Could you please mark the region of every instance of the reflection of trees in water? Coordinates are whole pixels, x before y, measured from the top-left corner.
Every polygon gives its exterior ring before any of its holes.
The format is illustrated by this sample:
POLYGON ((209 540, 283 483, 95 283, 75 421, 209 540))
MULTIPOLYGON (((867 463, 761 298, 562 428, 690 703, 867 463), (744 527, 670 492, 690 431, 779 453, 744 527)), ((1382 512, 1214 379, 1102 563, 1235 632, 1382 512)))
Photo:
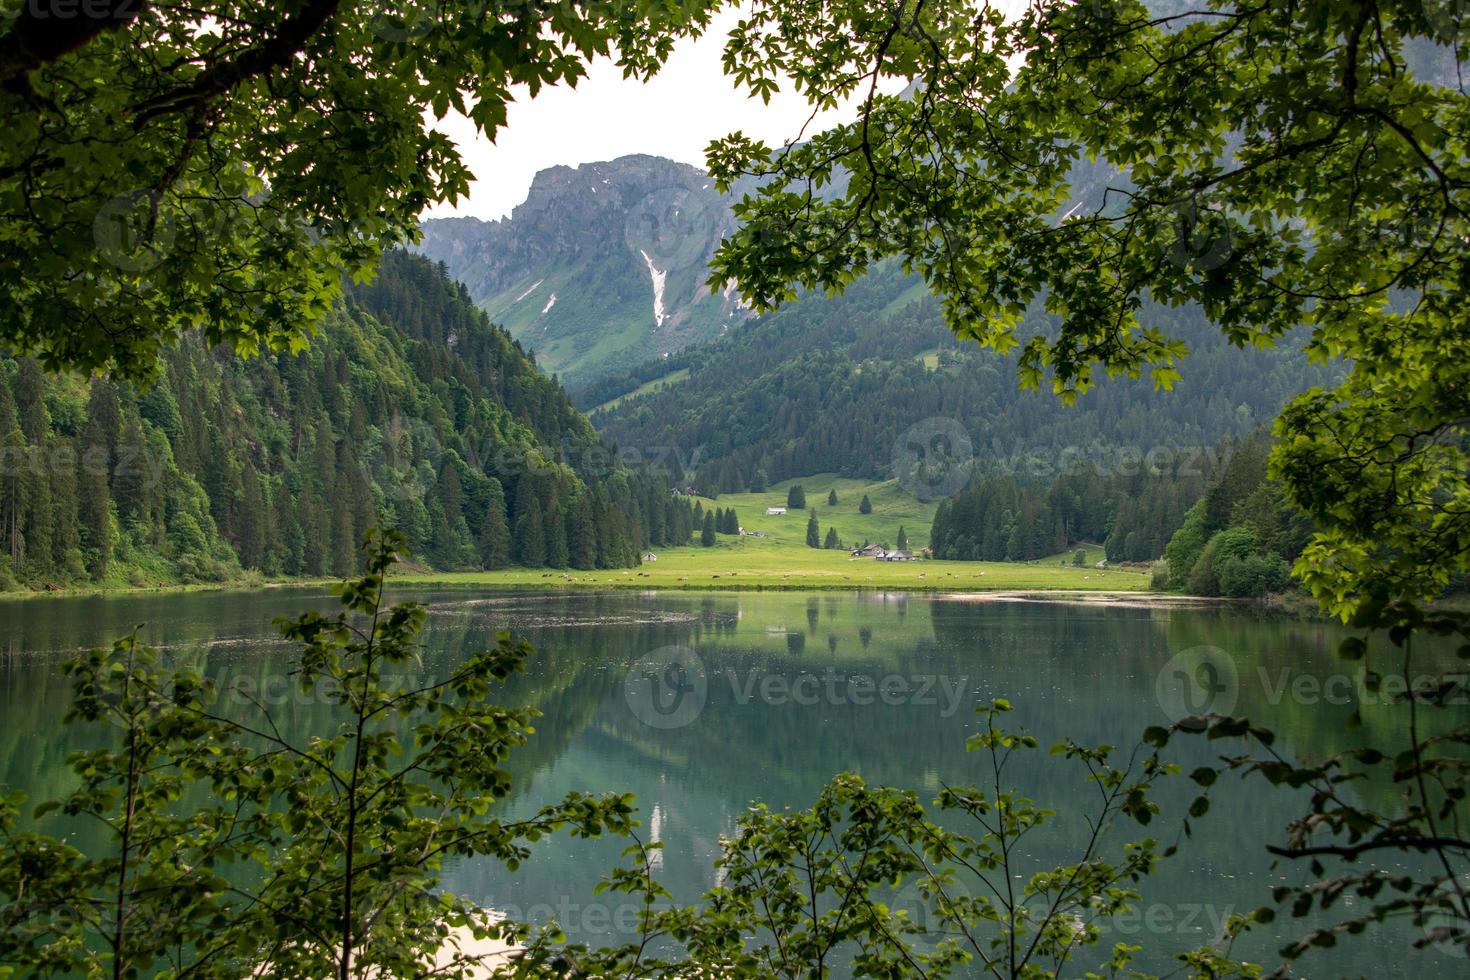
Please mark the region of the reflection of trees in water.
MULTIPOLYGON (((1079 741, 1132 745, 1146 726, 1164 721, 1153 692, 1157 672, 1173 653, 1203 644, 1223 648, 1236 660, 1242 681, 1236 712, 1275 728, 1292 752, 1316 758, 1359 741, 1342 730, 1350 707, 1272 699, 1257 678, 1286 670, 1326 676, 1341 669, 1334 652, 1342 631, 1334 625, 1255 617, 1228 610, 1156 610, 1065 605, 957 602, 880 595, 720 594, 500 596, 480 603, 458 594, 433 607, 422 664, 423 677, 436 677, 509 626, 538 647, 526 670, 495 696, 502 704, 529 704, 544 712, 536 734, 508 762, 516 783, 504 806, 513 810, 548 800, 557 767, 575 759, 587 791, 620 790, 623 776, 659 789, 672 854, 677 847, 688 888, 708 887, 718 838, 748 800, 805 806, 836 771, 855 769, 871 782, 915 788, 926 801, 944 783, 978 782, 977 759, 964 751, 976 701, 1004 695, 1016 705, 1016 716, 1045 744, 1068 735, 1079 741), (709 672, 709 702, 694 724, 663 732, 640 724, 623 699, 626 670, 654 650, 680 644, 698 650, 709 672), (821 676, 829 667, 843 675, 964 678, 964 703, 949 715, 940 704, 764 703, 758 686, 763 677, 821 676)), ((0 779, 40 800, 57 795, 70 784, 64 758, 103 736, 61 724, 71 693, 56 656, 34 653, 101 643, 143 618, 155 623, 146 634, 218 681, 247 679, 256 692, 289 677, 292 650, 272 640, 271 617, 303 608, 301 595, 182 596, 159 600, 29 602, 0 607, 12 653, 0 657, 0 779)), ((1179 856, 1167 863, 1145 897, 1186 895, 1243 910, 1266 902, 1263 843, 1299 811, 1291 794, 1256 782, 1217 786, 1212 811, 1179 856)), ((1077 770, 1058 762, 1015 773, 1021 791, 1062 811, 1051 836, 1031 842, 1036 861, 1062 856, 1085 829, 1068 812, 1086 790, 1077 770)), ((557 844, 537 860, 565 878, 563 891, 592 882, 616 859, 617 846, 557 844)), ((292 695, 272 707, 279 724, 293 732, 319 731, 332 723, 329 704, 292 695)), ((1149 831, 1167 838, 1193 793, 1179 781, 1160 795, 1166 813, 1149 831)), ((1356 947, 1354 971, 1393 975, 1389 948, 1356 947)), ((1169 751, 1187 770, 1222 750, 1201 740, 1178 740, 1169 751)), ((1362 715, 1368 740, 1391 743, 1392 708, 1371 708, 1362 715)), ((465 873, 489 894, 506 881, 478 870, 465 873)), ((1391 786, 1359 789, 1376 796, 1391 786)))

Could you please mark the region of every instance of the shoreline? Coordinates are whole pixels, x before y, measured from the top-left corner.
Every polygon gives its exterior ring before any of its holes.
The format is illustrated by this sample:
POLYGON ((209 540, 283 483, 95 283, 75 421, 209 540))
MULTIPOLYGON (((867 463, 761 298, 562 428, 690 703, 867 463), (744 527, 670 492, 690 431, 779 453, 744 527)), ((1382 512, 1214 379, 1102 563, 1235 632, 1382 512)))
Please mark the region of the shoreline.
POLYGON ((1128 606, 1144 608, 1192 607, 1223 605, 1227 606, 1264 605, 1260 600, 1147 591, 1088 590, 1064 589, 1050 590, 1028 589, 954 592, 940 597, 947 600, 961 602, 1040 602, 1091 605, 1128 606))
MULTIPOLYGON (((389 577, 389 587, 460 592, 475 591, 494 594, 547 594, 640 592, 645 593, 756 593, 765 592, 798 593, 909 594, 960 602, 1038 602, 1141 607, 1234 606, 1261 605, 1251 600, 1129 589, 991 585, 966 588, 951 582, 888 584, 821 581, 790 583, 716 581, 710 582, 647 583, 630 581, 584 581, 549 578, 543 582, 480 582, 415 573, 389 577)), ((0 593, 0 601, 94 598, 121 599, 214 593, 261 593, 275 590, 327 588, 341 581, 334 578, 306 578, 300 579, 239 581, 136 587, 80 587, 51 590, 22 590, 0 593)))

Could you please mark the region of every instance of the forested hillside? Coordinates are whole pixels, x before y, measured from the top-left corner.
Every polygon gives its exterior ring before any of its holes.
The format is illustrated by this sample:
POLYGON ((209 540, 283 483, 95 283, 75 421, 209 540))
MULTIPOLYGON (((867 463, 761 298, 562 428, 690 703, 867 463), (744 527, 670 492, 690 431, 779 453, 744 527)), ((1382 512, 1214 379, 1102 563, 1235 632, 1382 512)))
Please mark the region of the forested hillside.
MULTIPOLYGON (((941 559, 989 561, 1029 561, 1057 554, 1079 543, 1101 543, 1110 562, 1142 562, 1157 559, 1185 514, 1203 492, 1205 477, 1171 468, 1152 471, 1146 464, 1128 468, 1126 473, 1104 473, 1084 463, 1057 476, 1054 481, 1022 481, 1010 474, 979 475, 961 492, 939 504, 931 533, 931 549, 941 559)), ((1222 446, 1222 453, 1232 452, 1232 447, 1222 446)))
POLYGON ((669 500, 666 481, 618 467, 556 381, 541 374, 519 345, 472 305, 464 289, 426 259, 390 252, 373 283, 353 287, 306 350, 242 359, 190 337, 163 356, 156 381, 145 389, 116 379, 47 375, 33 359, 4 357, 0 402, 5 464, 0 471, 0 579, 6 587, 216 581, 254 572, 272 576, 344 575, 354 571, 363 531, 377 522, 407 534, 418 561, 439 569, 501 567, 511 563, 589 568, 635 565, 644 547, 687 541, 692 523, 687 505, 669 500))
MULTIPOLYGON (((911 426, 930 418, 952 420, 968 434, 977 469, 1048 482, 1080 459, 1108 473, 1122 461, 1162 450, 1176 464, 1192 454, 1197 468, 1224 435, 1243 436, 1272 418, 1291 395, 1336 377, 1340 368, 1311 366, 1292 343, 1264 351, 1235 349, 1195 310, 1159 310, 1153 319, 1192 348, 1174 391, 1154 391, 1148 380, 1103 379, 1069 408, 1047 391, 1018 391, 1013 360, 955 339, 923 287, 889 267, 854 283, 841 298, 804 298, 771 315, 733 329, 729 336, 573 393, 589 411, 618 397, 617 405, 592 413, 592 422, 626 453, 648 447, 676 447, 705 492, 736 491, 821 471, 876 480, 891 477, 898 440, 911 426), (637 388, 673 375, 678 381, 638 395, 637 388)), ((1050 329, 1048 318, 1038 314, 1027 325, 1033 332, 1050 329)))

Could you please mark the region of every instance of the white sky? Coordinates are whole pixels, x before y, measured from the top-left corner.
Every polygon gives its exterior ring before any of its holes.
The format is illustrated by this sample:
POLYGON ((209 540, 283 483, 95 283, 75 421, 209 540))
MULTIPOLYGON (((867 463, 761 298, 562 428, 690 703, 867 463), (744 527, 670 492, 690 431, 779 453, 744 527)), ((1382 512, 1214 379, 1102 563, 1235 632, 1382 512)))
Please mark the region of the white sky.
MULTIPOLYGON (((797 135, 812 110, 789 86, 767 104, 736 90, 733 81, 722 74, 721 58, 725 36, 741 15, 738 9, 720 11, 703 37, 678 43, 664 68, 647 84, 624 78, 615 64, 605 58, 593 63, 575 90, 564 87, 544 88, 534 100, 522 98, 508 107, 508 121, 493 144, 477 133, 470 121, 454 115, 432 125, 454 139, 477 181, 456 208, 440 206, 425 212, 426 217, 469 215, 489 219, 502 217, 524 200, 535 173, 549 167, 609 160, 632 153, 648 153, 703 167, 705 146, 712 140, 737 130, 776 146, 797 135)), ((808 134, 843 120, 843 111, 818 116, 808 134)))

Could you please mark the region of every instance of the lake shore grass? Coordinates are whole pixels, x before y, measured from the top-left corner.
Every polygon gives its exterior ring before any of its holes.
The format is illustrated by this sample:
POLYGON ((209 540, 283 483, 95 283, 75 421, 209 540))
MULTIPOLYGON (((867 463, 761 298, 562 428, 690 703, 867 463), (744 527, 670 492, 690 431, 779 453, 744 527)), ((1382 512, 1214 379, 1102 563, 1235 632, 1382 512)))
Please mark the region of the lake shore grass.
POLYGON ((824 590, 903 591, 949 593, 984 592, 1144 592, 1150 588, 1150 575, 1139 570, 1086 568, 1063 564, 934 561, 882 562, 869 558, 853 558, 845 551, 792 547, 771 539, 722 537, 713 548, 694 546, 658 551, 656 559, 636 568, 600 570, 509 569, 483 572, 401 572, 391 577, 395 584, 499 589, 604 590, 824 590))
POLYGON ((698 498, 705 509, 734 507, 746 535, 719 535, 713 547, 690 546, 656 550, 656 559, 632 569, 588 570, 513 569, 457 573, 403 571, 393 576, 394 582, 417 586, 498 589, 604 589, 718 591, 900 591, 937 593, 1030 592, 1134 593, 1150 590, 1150 573, 1145 569, 1096 568, 1102 549, 1094 547, 1087 567, 1072 565, 1072 553, 1034 562, 968 562, 927 560, 891 562, 851 557, 848 550, 868 541, 894 547, 901 526, 914 552, 926 546, 937 502, 920 502, 892 480, 876 483, 822 474, 779 483, 760 493, 722 494, 718 499, 698 498), (845 547, 837 551, 806 546, 807 521, 815 512, 824 537, 827 526, 836 526, 845 547), (785 507, 792 483, 803 485, 808 509, 768 515, 768 509, 785 507), (867 495, 872 512, 859 514, 859 503, 867 495), (827 503, 832 490, 839 496, 837 505, 827 503))
MULTIPOLYGON (((1097 545, 1083 546, 1086 566, 1073 565, 1073 551, 1033 562, 882 561, 851 557, 848 550, 868 541, 893 546, 902 527, 914 552, 926 546, 937 502, 920 502, 892 480, 875 483, 823 474, 778 483, 762 493, 725 494, 716 499, 699 498, 704 509, 735 507, 745 535, 719 535, 713 547, 694 545, 656 551, 657 558, 637 568, 597 570, 511 568, 493 571, 439 572, 412 565, 402 566, 391 577, 395 585, 430 588, 468 588, 511 591, 538 590, 897 591, 936 593, 980 593, 1037 592, 1136 593, 1150 590, 1150 575, 1146 569, 1097 568, 1103 550, 1097 545), (806 546, 806 525, 814 511, 824 534, 828 526, 836 526, 845 547, 839 550, 815 549, 806 546), (790 484, 804 485, 808 509, 768 515, 767 509, 785 507, 790 484), (871 513, 858 513, 863 496, 870 499, 871 513), (832 490, 839 496, 837 505, 827 503, 832 490)), ((161 582, 140 586, 106 583, 0 593, 0 600, 25 598, 139 596, 176 593, 326 587, 337 580, 330 577, 275 579, 252 573, 237 579, 189 584, 161 582)))

